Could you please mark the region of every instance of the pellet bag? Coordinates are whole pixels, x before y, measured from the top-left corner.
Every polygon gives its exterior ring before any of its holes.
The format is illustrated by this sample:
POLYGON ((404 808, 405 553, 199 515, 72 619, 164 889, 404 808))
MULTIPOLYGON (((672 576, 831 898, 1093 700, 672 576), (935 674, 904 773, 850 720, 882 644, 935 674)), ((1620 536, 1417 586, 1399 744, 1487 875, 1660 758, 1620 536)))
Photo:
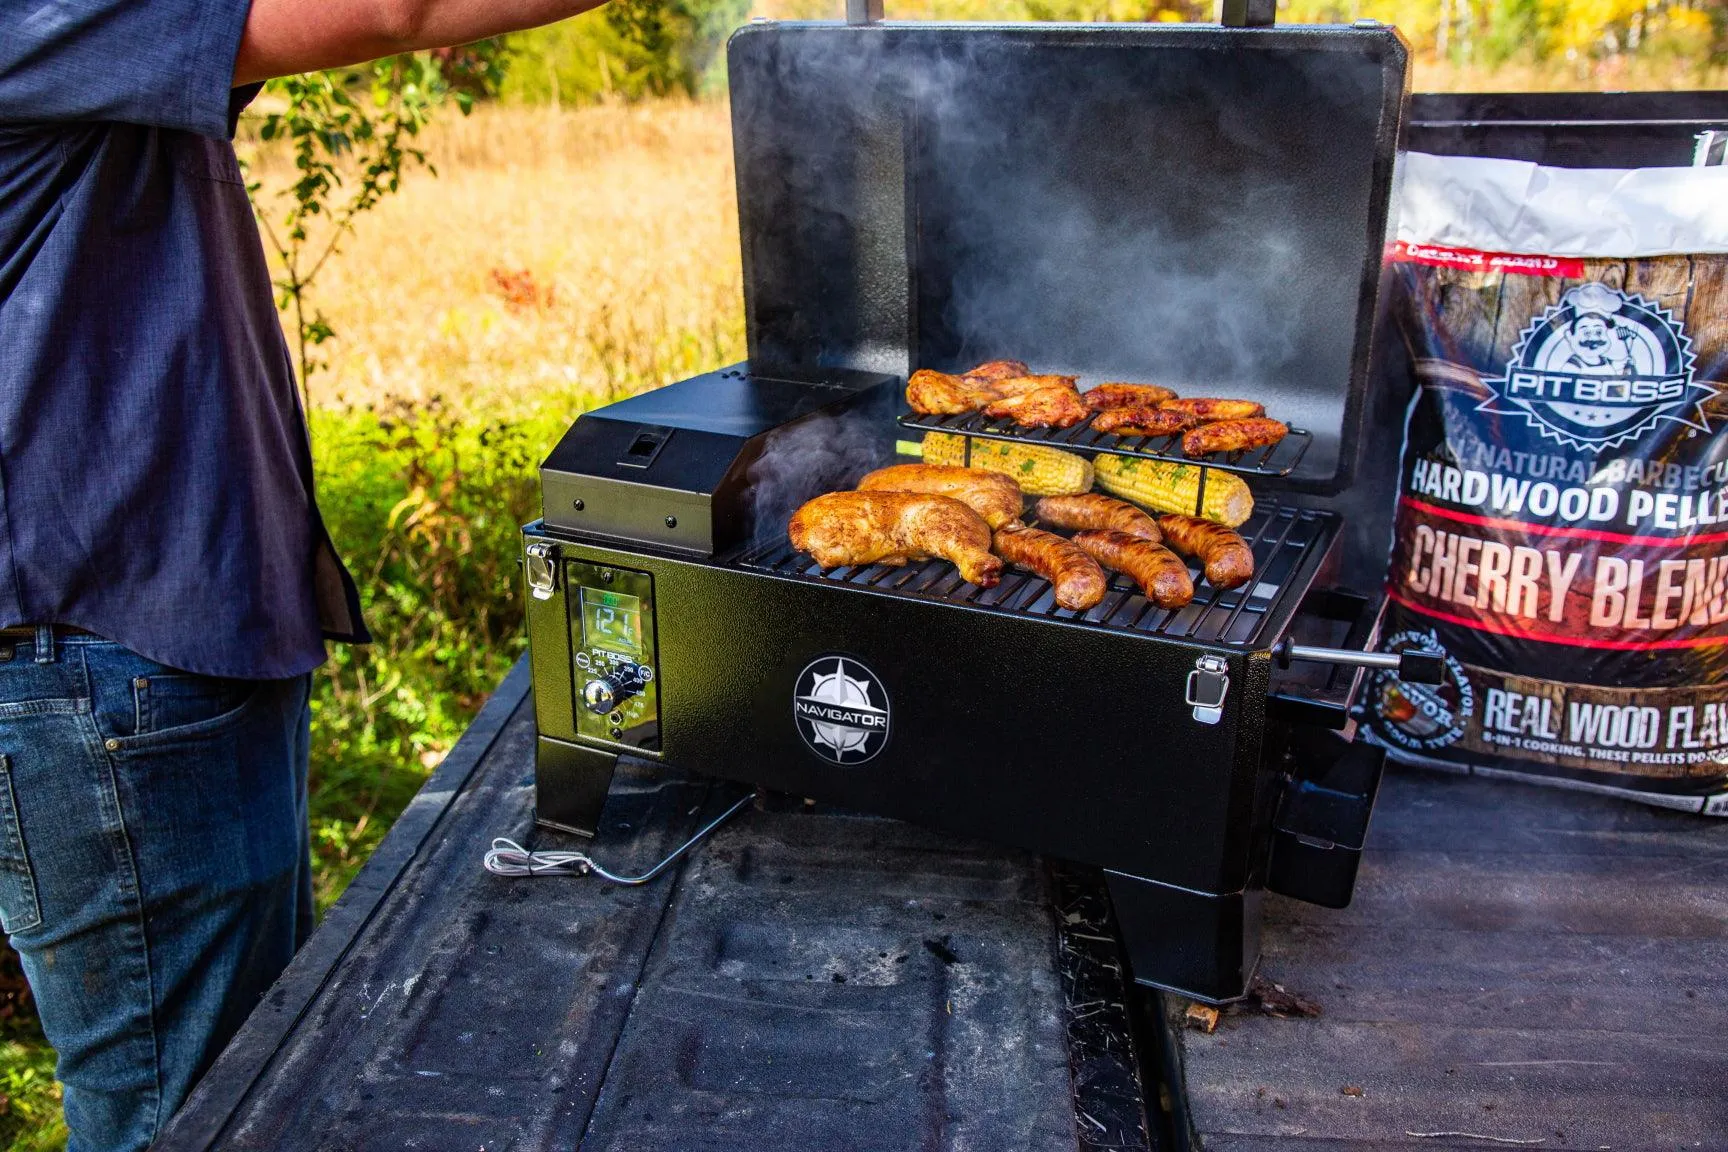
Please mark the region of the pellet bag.
POLYGON ((1448 675, 1441 687, 1407 684, 1384 672, 1371 683, 1368 728, 1397 758, 1494 774, 1515 774, 1697 812, 1728 816, 1728 167, 1613 171, 1548 168, 1512 161, 1409 154, 1396 239, 1389 252, 1395 327, 1408 347, 1416 387, 1406 420, 1388 590, 1387 648, 1420 647, 1445 653, 1448 675))

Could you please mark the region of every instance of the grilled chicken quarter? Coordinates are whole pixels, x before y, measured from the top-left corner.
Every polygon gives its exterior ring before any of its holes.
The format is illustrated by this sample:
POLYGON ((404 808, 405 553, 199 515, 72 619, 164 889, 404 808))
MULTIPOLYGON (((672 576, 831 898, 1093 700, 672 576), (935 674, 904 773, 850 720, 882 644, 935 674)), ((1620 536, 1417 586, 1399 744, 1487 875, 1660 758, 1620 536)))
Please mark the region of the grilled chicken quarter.
POLYGON ((1157 521, 1145 511, 1126 501, 1096 493, 1046 497, 1038 500, 1034 510, 1039 521, 1050 526, 1071 530, 1101 529, 1118 531, 1143 538, 1154 544, 1160 543, 1161 535, 1157 521))
POLYGON ((794 513, 789 526, 790 543, 825 568, 878 563, 900 565, 937 556, 956 565, 965 579, 983 588, 994 587, 1000 580, 1004 562, 991 552, 992 532, 984 520, 967 505, 949 496, 895 492, 839 492, 822 495, 804 504, 794 513))
POLYGON ((1236 532, 1218 523, 1185 515, 1169 514, 1158 517, 1158 525, 1169 548, 1200 562, 1208 582, 1221 589, 1231 589, 1247 583, 1254 576, 1254 556, 1247 542, 1236 532))
POLYGON ((1271 418, 1257 417, 1244 419, 1225 420, 1203 425, 1184 434, 1182 445, 1184 454, 1191 458, 1215 453, 1240 451, 1279 443, 1288 434, 1288 426, 1271 418))
POLYGON ((1082 549, 1070 541, 1052 533, 1013 524, 996 531, 994 541, 997 554, 1010 563, 1042 576, 1052 584, 1054 600, 1061 607, 1074 610, 1084 610, 1096 606, 1103 598, 1107 589, 1107 578, 1098 563, 1082 549))
POLYGON ((1024 506, 1024 498, 1018 484, 1006 474, 974 468, 909 463, 890 466, 868 473, 857 485, 859 491, 895 491, 945 495, 960 500, 979 514, 993 530, 1021 517, 1024 506))
POLYGON ((1074 542, 1105 567, 1126 574, 1138 584, 1148 599, 1161 608, 1174 609, 1184 607, 1193 600, 1194 588, 1185 562, 1168 549, 1139 537, 1116 531, 1095 530, 1081 532, 1074 537, 1074 542))

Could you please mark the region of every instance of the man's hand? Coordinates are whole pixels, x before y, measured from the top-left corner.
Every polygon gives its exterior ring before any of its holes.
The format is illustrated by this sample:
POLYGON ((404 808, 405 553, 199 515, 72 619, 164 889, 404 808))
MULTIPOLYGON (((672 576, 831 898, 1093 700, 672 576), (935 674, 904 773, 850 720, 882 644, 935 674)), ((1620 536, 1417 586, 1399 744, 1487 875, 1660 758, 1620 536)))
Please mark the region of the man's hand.
POLYGON ((297 73, 352 64, 417 49, 452 46, 549 23, 598 7, 605 0, 253 0, 233 70, 235 86, 297 73))

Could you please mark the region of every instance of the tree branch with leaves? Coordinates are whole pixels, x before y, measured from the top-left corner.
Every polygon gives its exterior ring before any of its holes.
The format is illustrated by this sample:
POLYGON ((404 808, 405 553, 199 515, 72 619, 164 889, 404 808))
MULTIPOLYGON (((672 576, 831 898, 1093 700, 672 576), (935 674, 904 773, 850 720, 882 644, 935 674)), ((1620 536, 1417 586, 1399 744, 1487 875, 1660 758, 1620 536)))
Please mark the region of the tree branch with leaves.
POLYGON ((288 186, 266 202, 258 182, 250 183, 255 213, 281 270, 275 281, 278 308, 292 317, 303 402, 310 408, 310 377, 326 366, 315 351, 337 334, 327 318, 311 301, 311 288, 361 216, 398 189, 405 173, 418 166, 435 175, 437 171, 415 142, 438 108, 452 100, 465 116, 477 97, 494 94, 502 81, 507 57, 502 40, 494 39, 458 48, 399 55, 358 68, 325 71, 271 80, 265 87, 267 102, 258 134, 264 142, 285 141, 292 151, 296 176, 288 186))

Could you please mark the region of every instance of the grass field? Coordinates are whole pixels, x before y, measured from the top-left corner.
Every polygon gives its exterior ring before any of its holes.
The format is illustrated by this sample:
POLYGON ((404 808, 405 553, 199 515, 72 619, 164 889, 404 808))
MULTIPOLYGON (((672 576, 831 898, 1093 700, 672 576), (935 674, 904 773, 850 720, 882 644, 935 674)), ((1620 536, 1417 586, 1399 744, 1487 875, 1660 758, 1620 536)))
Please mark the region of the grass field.
MULTIPOLYGON (((590 399, 620 396, 742 355, 742 323, 729 120, 723 104, 668 103, 559 112, 549 107, 481 107, 468 119, 450 114, 434 124, 423 142, 439 173, 411 175, 400 193, 366 216, 313 293, 338 330, 328 370, 312 378, 313 406, 357 407, 388 399, 424 400, 435 395, 462 406, 508 416, 575 410, 590 399)), ((280 152, 259 151, 252 162, 269 195, 287 168, 280 152)))
MULTIPOLYGON (((727 112, 718 104, 664 103, 558 111, 542 107, 484 107, 465 120, 448 113, 422 141, 440 174, 417 173, 361 223, 312 293, 338 333, 321 351, 330 366, 311 380, 315 452, 325 516, 364 589, 376 646, 337 650, 321 677, 315 707, 313 825, 320 904, 334 900, 522 648, 514 539, 517 526, 537 513, 535 465, 558 434, 584 408, 743 357, 740 273, 727 112)), ((28 1012, 8 1013, 0 979, 0 1145, 32 1150, 63 1144, 51 1055, 28 1012)), ((1552 73, 1487 75, 1425 64, 1416 83, 1431 90, 1607 86, 1552 73)), ((1617 83, 1657 87, 1728 83, 1728 75, 1669 72, 1622 76, 1617 83)), ((277 152, 246 148, 268 196, 292 171, 277 152)))

